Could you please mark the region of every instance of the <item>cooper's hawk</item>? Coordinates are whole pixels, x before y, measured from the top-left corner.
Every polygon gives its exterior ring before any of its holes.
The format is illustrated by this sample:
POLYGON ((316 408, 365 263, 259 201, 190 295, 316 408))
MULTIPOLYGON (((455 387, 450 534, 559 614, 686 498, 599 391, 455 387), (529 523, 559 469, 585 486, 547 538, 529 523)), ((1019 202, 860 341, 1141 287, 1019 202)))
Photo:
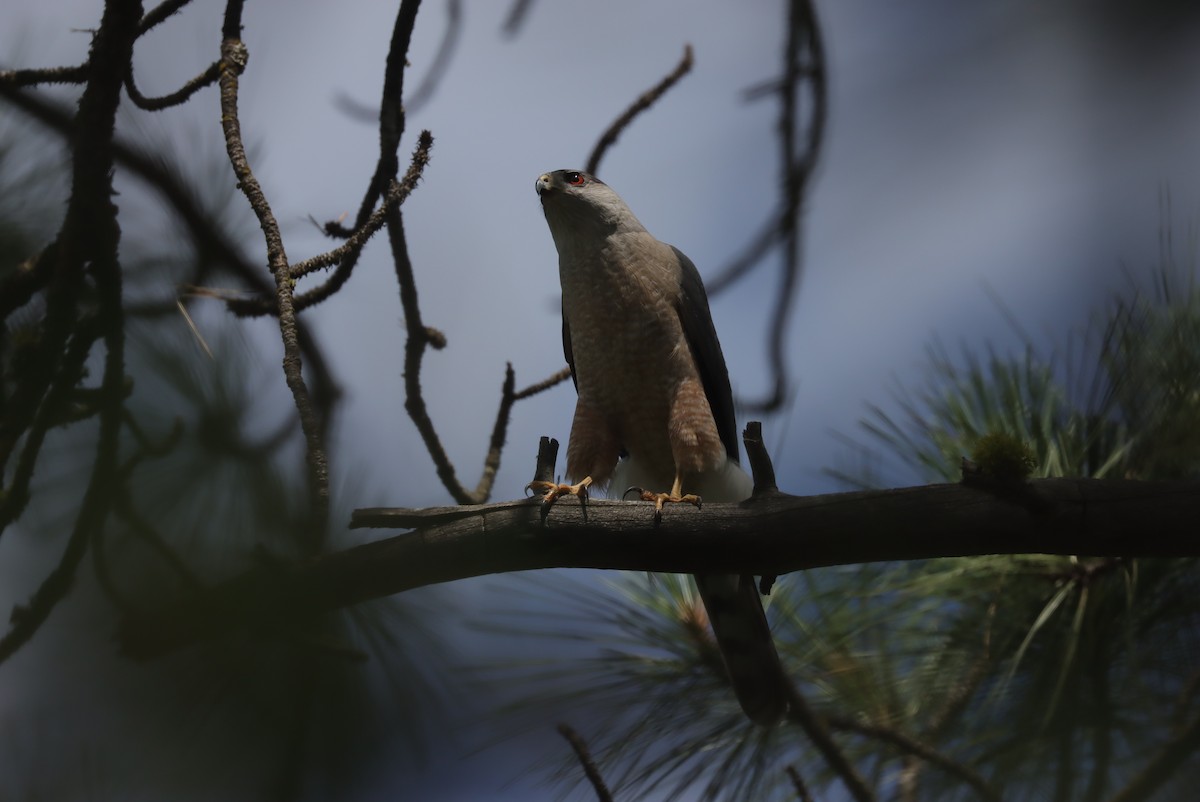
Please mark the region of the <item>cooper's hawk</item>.
MULTIPOLYGON (((535 184, 558 252, 562 297, 564 350, 579 394, 567 451, 567 478, 622 489, 631 484, 671 492, 651 494, 660 510, 664 501, 739 501, 750 496, 752 483, 738 463, 738 442, 730 381, 699 272, 682 252, 653 238, 614 191, 593 176, 580 171, 560 170, 541 175, 535 184)), ((736 695, 745 713, 757 723, 774 724, 787 710, 786 683, 752 575, 702 575, 695 578, 736 695)))

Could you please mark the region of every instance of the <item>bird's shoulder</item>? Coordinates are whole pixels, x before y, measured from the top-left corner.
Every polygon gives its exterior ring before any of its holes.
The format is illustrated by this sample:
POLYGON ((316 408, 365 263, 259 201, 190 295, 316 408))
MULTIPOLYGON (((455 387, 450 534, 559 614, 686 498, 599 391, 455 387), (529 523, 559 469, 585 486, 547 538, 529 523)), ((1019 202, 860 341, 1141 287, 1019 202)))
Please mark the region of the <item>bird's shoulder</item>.
POLYGON ((643 231, 618 234, 609 238, 604 249, 606 257, 641 270, 648 270, 672 279, 677 283, 687 260, 676 248, 655 238, 652 234, 643 231))

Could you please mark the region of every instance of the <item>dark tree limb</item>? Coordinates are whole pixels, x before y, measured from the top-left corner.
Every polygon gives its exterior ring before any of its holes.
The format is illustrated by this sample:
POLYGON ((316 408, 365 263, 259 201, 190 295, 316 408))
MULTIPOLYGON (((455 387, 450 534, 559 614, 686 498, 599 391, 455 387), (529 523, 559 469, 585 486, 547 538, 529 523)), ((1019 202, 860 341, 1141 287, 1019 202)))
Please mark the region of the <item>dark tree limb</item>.
POLYGON ((560 499, 543 528, 538 498, 479 506, 412 509, 359 509, 352 515, 351 527, 405 528, 415 530, 296 564, 255 569, 174 606, 159 604, 143 618, 126 620, 120 636, 126 653, 145 659, 242 626, 283 626, 316 614, 415 588, 469 577, 542 568, 571 567, 683 573, 728 572, 776 575, 820 566, 943 557, 1031 553, 1141 557, 1200 556, 1194 522, 1200 513, 1200 490, 1195 483, 1052 478, 1031 483, 1052 504, 1048 511, 1036 514, 980 489, 954 484, 800 497, 781 493, 736 504, 705 504, 703 509, 671 510, 657 527, 648 503, 592 499, 586 521, 574 499, 560 499))
POLYGON ((80 99, 72 138, 72 188, 64 220, 53 248, 54 264, 46 298, 47 307, 40 349, 53 348, 60 351, 39 370, 24 375, 20 391, 28 402, 17 425, 21 430, 45 412, 45 396, 63 359, 62 348, 77 328, 78 298, 89 274, 95 287, 97 329, 105 344, 96 453, 82 502, 58 565, 41 583, 27 604, 13 609, 10 628, 0 640, 0 662, 6 660, 28 641, 70 590, 77 569, 93 536, 106 524, 116 487, 118 440, 124 400, 124 320, 121 295, 120 230, 113 198, 113 137, 124 65, 128 65, 142 8, 139 0, 115 0, 107 3, 89 55, 88 82, 80 99))

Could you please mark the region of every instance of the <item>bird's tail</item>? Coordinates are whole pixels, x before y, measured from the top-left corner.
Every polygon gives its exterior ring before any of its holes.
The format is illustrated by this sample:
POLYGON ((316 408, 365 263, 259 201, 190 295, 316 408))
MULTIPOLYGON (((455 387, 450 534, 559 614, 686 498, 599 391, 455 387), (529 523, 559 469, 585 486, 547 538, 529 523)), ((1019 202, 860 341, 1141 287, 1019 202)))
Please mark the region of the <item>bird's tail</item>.
MULTIPOLYGON (((789 704, 789 682, 775 647, 753 575, 696 575, 695 580, 731 683, 742 708, 751 721, 767 726, 775 724, 786 714, 789 704)), ((737 502, 750 497, 754 486, 751 477, 731 458, 714 470, 693 478, 684 490, 699 494, 706 502, 737 502)), ((616 497, 629 485, 653 486, 663 478, 645 472, 635 459, 622 459, 613 474, 609 495, 616 497)))
POLYGON ((788 712, 788 680, 773 642, 754 577, 749 575, 696 575, 695 580, 734 691, 745 714, 755 723, 766 726, 775 724, 788 712))

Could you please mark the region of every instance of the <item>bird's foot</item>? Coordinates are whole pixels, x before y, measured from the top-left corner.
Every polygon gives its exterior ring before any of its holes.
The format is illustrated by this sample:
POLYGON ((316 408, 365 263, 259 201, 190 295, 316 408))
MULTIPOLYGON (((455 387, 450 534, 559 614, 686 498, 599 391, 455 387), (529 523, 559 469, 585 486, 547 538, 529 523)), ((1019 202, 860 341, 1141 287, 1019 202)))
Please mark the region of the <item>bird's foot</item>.
POLYGON ((587 476, 574 485, 545 481, 533 481, 526 486, 526 490, 542 491, 542 501, 540 511, 541 522, 544 526, 552 505, 563 495, 572 495, 578 497, 585 517, 589 493, 588 488, 593 482, 592 476, 587 476))
POLYGON ((641 500, 654 502, 655 506, 654 520, 656 525, 661 522, 663 508, 666 503, 690 503, 698 508, 702 508, 702 500, 700 496, 693 494, 681 494, 677 491, 670 492, 656 493, 637 487, 631 487, 624 492, 623 498, 632 492, 636 492, 641 500))

